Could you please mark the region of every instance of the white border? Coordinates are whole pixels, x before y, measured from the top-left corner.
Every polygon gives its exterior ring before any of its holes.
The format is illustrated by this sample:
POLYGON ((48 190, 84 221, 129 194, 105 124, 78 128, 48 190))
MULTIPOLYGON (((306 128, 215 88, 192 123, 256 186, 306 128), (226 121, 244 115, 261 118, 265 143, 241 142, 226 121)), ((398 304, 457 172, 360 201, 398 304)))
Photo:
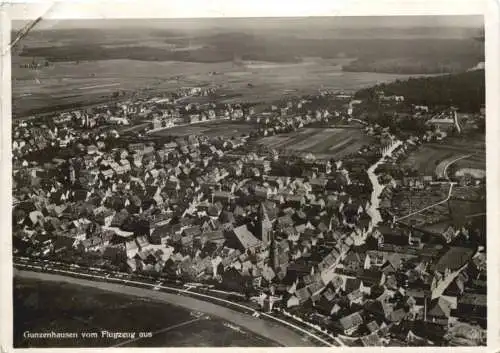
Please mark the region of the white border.
MULTIPOLYGON (((0 91, 2 124, 0 169, 2 174, 0 223, 5 231, 0 237, 0 352, 12 352, 12 267, 10 230, 11 226, 11 128, 10 120, 11 106, 10 55, 8 51, 10 19, 32 19, 42 16, 49 19, 104 18, 141 18, 264 17, 395 15, 460 15, 485 14, 486 53, 487 161, 488 253, 488 346, 484 348, 425 348, 430 352, 500 352, 499 273, 500 267, 499 256, 495 253, 500 223, 498 204, 500 200, 499 148, 495 141, 500 137, 499 96, 499 18, 500 4, 494 0, 326 0, 252 0, 248 1, 226 0, 167 0, 162 2, 142 0, 73 1, 69 0, 56 3, 48 1, 14 1, 0 4, 0 25, 2 54, 0 68, 2 83, 0 91)), ((195 348, 164 348, 160 349, 127 349, 133 351, 165 352, 192 351, 195 348)), ((271 349, 244 348, 231 350, 242 351, 267 352, 271 349)), ((353 351, 373 352, 374 348, 338 348, 353 351)), ((422 348, 404 348, 405 351, 421 352, 422 348)), ((219 352, 221 348, 207 348, 203 351, 219 352)), ((402 348, 392 347, 384 350, 399 352, 402 348)), ((41 352, 53 352, 55 349, 36 349, 41 352)), ((76 349, 57 349, 62 352, 72 352, 76 349)), ((32 351, 29 349, 19 349, 15 352, 32 351)), ((313 348, 317 350, 331 350, 328 348, 313 348)), ((294 348, 282 348, 291 352, 294 348)), ((93 349, 84 349, 88 351, 100 351, 93 349)))
POLYGON ((59 2, 43 1, 23 1, 13 0, 10 12, 11 18, 33 18, 45 14, 46 18, 60 19, 85 18, 164 18, 237 17, 279 17, 328 16, 421 15, 459 15, 484 14, 489 2, 482 0, 477 1, 465 0, 405 0, 401 1, 391 0, 339 0, 333 1, 311 0, 263 0, 241 1, 219 0, 194 0, 148 1, 146 7, 144 2, 133 0, 109 0, 105 1, 91 0, 65 0, 59 2))

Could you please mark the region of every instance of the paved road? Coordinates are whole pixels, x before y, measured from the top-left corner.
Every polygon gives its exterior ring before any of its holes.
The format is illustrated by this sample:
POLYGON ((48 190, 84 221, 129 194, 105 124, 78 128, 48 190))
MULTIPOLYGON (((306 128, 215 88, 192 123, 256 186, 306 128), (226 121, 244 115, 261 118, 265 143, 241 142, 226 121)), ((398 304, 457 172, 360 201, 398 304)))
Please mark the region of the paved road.
POLYGON ((214 304, 193 298, 159 291, 107 282, 100 282, 72 277, 46 273, 21 270, 16 270, 15 275, 26 278, 38 279, 50 281, 65 282, 84 286, 88 286, 104 290, 130 295, 144 297, 173 304, 190 310, 202 312, 211 315, 219 317, 230 322, 246 329, 286 347, 310 347, 316 345, 312 341, 288 328, 275 324, 214 304))
POLYGON ((367 174, 369 179, 372 185, 373 189, 371 196, 370 205, 367 212, 371 219, 371 223, 367 233, 371 233, 378 223, 382 222, 382 217, 379 209, 380 201, 380 196, 386 185, 381 185, 378 179, 378 176, 375 172, 379 165, 384 162, 386 157, 390 157, 395 150, 403 144, 401 140, 396 140, 390 147, 381 157, 380 159, 369 168, 368 167, 367 174))

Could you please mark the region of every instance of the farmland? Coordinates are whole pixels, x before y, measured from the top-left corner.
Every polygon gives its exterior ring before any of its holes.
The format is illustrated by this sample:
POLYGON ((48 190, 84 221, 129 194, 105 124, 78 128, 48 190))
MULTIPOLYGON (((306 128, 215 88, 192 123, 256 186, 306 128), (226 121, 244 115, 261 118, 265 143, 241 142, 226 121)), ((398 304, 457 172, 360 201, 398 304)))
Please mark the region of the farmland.
POLYGON ((212 137, 238 137, 244 134, 248 134, 257 128, 257 125, 246 123, 231 122, 224 120, 220 121, 214 121, 175 127, 157 131, 151 134, 152 137, 182 136, 195 135, 202 135, 212 137))
POLYGON ((417 38, 413 28, 409 32, 385 28, 374 37, 371 30, 338 27, 329 20, 315 18, 271 20, 262 18, 257 21, 252 19, 210 20, 160 20, 129 22, 125 26, 119 20, 108 26, 109 20, 92 22, 82 21, 67 27, 60 21, 54 22, 46 20, 40 25, 51 30, 31 30, 12 50, 13 116, 20 117, 46 112, 56 105, 58 109, 68 109, 106 101, 117 90, 130 93, 146 89, 151 93, 170 91, 183 86, 215 85, 238 97, 225 97, 226 101, 269 102, 282 98, 288 89, 298 95, 315 94, 319 88, 350 91, 412 77, 426 76, 469 68, 484 60, 483 43, 469 39, 475 35, 474 31, 457 36, 456 29, 443 27, 438 31, 423 28, 417 38), (305 29, 311 34, 309 38, 297 34, 305 29))
POLYGON ((471 137, 457 138, 452 138, 448 139, 443 143, 429 143, 420 147, 415 151, 411 152, 403 163, 404 166, 414 168, 424 175, 434 175, 435 173, 442 174, 442 169, 448 164, 453 164, 456 169, 465 168, 485 169, 485 144, 484 135, 476 135, 471 137), (457 159, 463 157, 467 157, 454 162, 456 163, 450 163, 457 159))
POLYGON ((364 145, 370 144, 372 138, 364 134, 363 130, 355 128, 306 128, 295 132, 267 137, 260 139, 259 143, 264 145, 269 148, 280 150, 286 150, 298 152, 308 152, 312 153, 319 158, 335 158, 339 159, 356 152, 364 145))
MULTIPOLYGON (((13 110, 14 117, 21 117, 46 111, 56 106, 71 108, 109 100, 114 92, 119 91, 130 93, 141 91, 149 94, 162 93, 188 86, 216 86, 225 97, 220 97, 221 101, 226 103, 247 102, 271 102, 286 96, 285 88, 294 91, 294 95, 314 94, 321 87, 337 90, 352 91, 378 83, 408 78, 408 75, 399 75, 376 73, 357 73, 343 72, 341 66, 345 59, 330 59, 310 58, 302 62, 293 64, 246 62, 237 65, 231 62, 207 63, 144 61, 121 59, 77 62, 73 61, 52 63, 49 67, 34 69, 21 68, 13 64, 12 70, 13 110)), ((12 57, 17 64, 26 59, 12 57)))

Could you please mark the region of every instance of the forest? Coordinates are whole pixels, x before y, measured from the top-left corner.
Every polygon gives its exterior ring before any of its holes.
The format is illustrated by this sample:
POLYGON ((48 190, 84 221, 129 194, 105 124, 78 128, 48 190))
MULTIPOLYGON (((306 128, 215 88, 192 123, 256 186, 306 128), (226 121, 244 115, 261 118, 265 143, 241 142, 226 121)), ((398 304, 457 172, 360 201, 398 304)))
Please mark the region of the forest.
POLYGON ((377 92, 383 91, 384 95, 388 96, 393 95, 401 95, 405 97, 405 104, 425 105, 432 107, 448 107, 451 105, 457 107, 459 111, 466 112, 477 113, 485 103, 485 70, 475 70, 461 73, 421 78, 411 78, 405 81, 397 80, 391 83, 381 84, 368 88, 357 91, 355 95, 356 98, 371 101, 377 101, 377 92))
POLYGON ((258 61, 283 62, 299 62, 309 57, 327 59, 348 58, 353 59, 352 63, 342 66, 344 71, 358 71, 410 74, 425 73, 450 73, 464 71, 475 66, 479 62, 484 61, 484 43, 473 38, 369 38, 365 37, 347 38, 304 38, 284 32, 261 33, 240 31, 231 31, 219 33, 200 33, 188 34, 169 31, 138 29, 124 32, 104 31, 98 35, 91 29, 80 30, 44 31, 41 38, 31 38, 37 42, 41 40, 43 44, 32 45, 28 40, 19 51, 19 55, 26 57, 42 57, 52 62, 69 61, 127 59, 149 61, 222 62, 232 61, 236 59, 258 61))

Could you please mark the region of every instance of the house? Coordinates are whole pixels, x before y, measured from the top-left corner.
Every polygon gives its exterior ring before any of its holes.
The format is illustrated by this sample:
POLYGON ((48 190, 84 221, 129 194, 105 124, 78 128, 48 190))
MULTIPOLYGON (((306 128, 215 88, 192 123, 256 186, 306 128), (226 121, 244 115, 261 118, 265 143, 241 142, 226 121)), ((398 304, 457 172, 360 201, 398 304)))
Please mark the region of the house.
POLYGON ((303 303, 307 301, 311 296, 311 293, 306 286, 296 290, 295 295, 298 298, 299 302, 299 303, 303 303))
POLYGON ((399 308, 399 309, 394 310, 389 314, 388 319, 390 322, 394 323, 398 323, 400 322, 406 317, 407 313, 403 308, 399 308))
POLYGON ((137 242, 138 247, 141 251, 149 246, 150 243, 149 242, 146 236, 139 236, 135 238, 136 244, 137 242))
POLYGON ((359 312, 355 312, 351 314, 344 317, 340 319, 336 322, 336 325, 345 335, 350 336, 363 324, 363 319, 360 313, 359 312))
POLYGON ((107 246, 104 250, 103 254, 103 258, 109 260, 113 263, 120 263, 124 260, 127 259, 126 250, 122 243, 118 245, 114 246, 107 246))
POLYGON ((328 182, 328 179, 324 178, 314 178, 310 180, 309 183, 311 186, 313 192, 315 193, 324 191, 328 182))
POLYGON ((190 237, 191 239, 200 235, 201 233, 202 232, 200 227, 198 226, 192 226, 194 227, 185 228, 181 233, 182 236, 186 237, 190 237))
POLYGON ((293 227, 294 223, 294 222, 290 215, 286 215, 278 218, 277 221, 278 227, 282 230, 283 230, 289 227, 293 227))
POLYGON ((100 249, 102 245, 102 239, 99 237, 95 236, 87 239, 82 240, 79 245, 80 249, 86 252, 96 251, 100 249))
POLYGON ((301 208, 305 203, 305 199, 303 196, 299 195, 289 195, 285 197, 285 202, 287 206, 294 208, 301 208))
POLYGON ((223 272, 222 277, 222 281, 221 286, 225 289, 231 291, 240 292, 244 287, 245 289, 245 281, 243 277, 237 269, 233 268, 229 268, 223 272))
POLYGON ((384 346, 384 345, 379 335, 378 334, 373 332, 368 335, 361 337, 361 341, 364 347, 384 346))
POLYGON ((466 264, 471 260, 475 252, 475 250, 471 248, 459 247, 450 247, 439 259, 431 268, 435 271, 440 273, 444 273, 448 270, 449 271, 455 271, 459 269, 466 264))
POLYGON ((365 263, 365 257, 363 253, 362 252, 354 251, 350 251, 346 256, 342 262, 344 267, 347 271, 357 272, 363 268, 363 264, 365 263))
POLYGON ((249 250, 254 252, 258 247, 260 247, 262 242, 255 237, 248 229, 247 225, 241 225, 241 226, 234 228, 230 231, 226 232, 227 236, 226 237, 227 242, 227 246, 234 249, 238 249, 242 251, 246 251, 249 250))
POLYGON ((346 277, 344 281, 343 289, 346 294, 359 290, 362 286, 362 282, 360 279, 352 277, 346 277))
POLYGON ((485 325, 487 316, 487 296, 484 294, 470 293, 466 293, 458 299, 457 308, 453 311, 454 315, 462 320, 467 321, 475 321, 481 324, 485 325))
POLYGON ((456 298, 452 298, 442 296, 432 301, 428 305, 427 313, 426 311, 425 316, 426 320, 440 325, 446 326, 448 325, 452 310, 457 308, 456 298))
POLYGON ((202 233, 201 236, 201 242, 204 243, 204 242, 213 243, 217 245, 217 246, 221 246, 225 241, 225 239, 224 234, 222 230, 215 230, 213 231, 207 231, 202 233))
POLYGON ((365 303, 364 306, 365 311, 375 316, 379 320, 386 321, 384 320, 389 320, 391 314, 394 310, 394 306, 384 300, 376 299, 378 300, 370 300, 365 303))
POLYGON ((164 144, 163 149, 166 153, 168 153, 172 152, 176 150, 178 146, 176 142, 172 142, 164 144))
POLYGON ((348 294, 347 297, 348 301, 351 306, 355 304, 362 304, 364 300, 364 294, 362 290, 360 289, 356 289, 348 294))
POLYGON ((377 332, 380 329, 380 325, 376 322, 378 321, 373 320, 366 324, 366 326, 370 332, 371 333, 377 332))
POLYGON ((365 269, 360 271, 357 274, 357 278, 361 280, 366 287, 366 285, 371 286, 381 286, 384 284, 385 280, 385 276, 384 272, 377 270, 369 270, 365 269))

